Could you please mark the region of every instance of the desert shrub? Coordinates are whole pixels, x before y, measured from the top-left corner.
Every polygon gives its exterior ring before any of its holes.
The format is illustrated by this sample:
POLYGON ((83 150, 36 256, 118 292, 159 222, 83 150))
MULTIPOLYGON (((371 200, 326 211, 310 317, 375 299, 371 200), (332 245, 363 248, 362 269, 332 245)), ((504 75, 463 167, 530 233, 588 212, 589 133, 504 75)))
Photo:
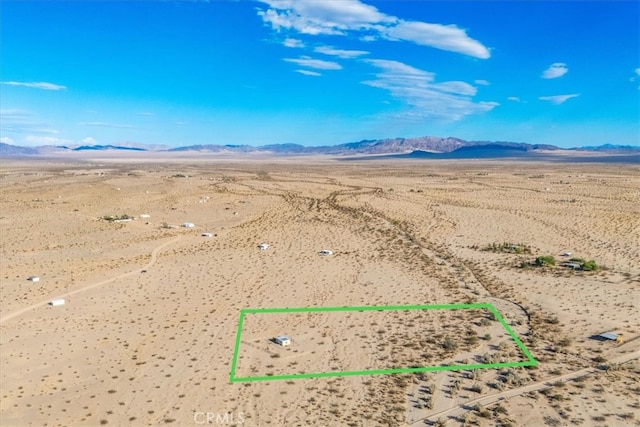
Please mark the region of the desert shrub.
POLYGON ((540 266, 551 266, 555 265, 555 259, 552 255, 548 255, 546 256, 540 256, 535 259, 535 265, 540 266))
POLYGON ((444 349, 449 350, 455 350, 457 347, 457 343, 447 336, 444 341, 442 345, 444 349))
POLYGON ((469 389, 469 390, 479 394, 481 394, 483 390, 483 387, 479 384, 473 384, 469 389))

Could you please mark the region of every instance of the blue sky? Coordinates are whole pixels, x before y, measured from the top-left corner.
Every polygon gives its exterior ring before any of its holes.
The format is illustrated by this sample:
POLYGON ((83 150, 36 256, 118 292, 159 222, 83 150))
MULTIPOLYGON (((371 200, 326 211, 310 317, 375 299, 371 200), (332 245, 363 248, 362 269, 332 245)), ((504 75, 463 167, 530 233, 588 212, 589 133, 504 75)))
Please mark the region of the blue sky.
POLYGON ((495 140, 553 144, 564 147, 613 143, 640 146, 640 1, 384 1, 314 0, 214 1, 143 1, 121 2, 95 1, 3 1, 0 7, 0 141, 18 145, 141 144, 158 145, 299 143, 305 145, 329 145, 366 139, 426 136, 452 136, 470 140, 495 140))

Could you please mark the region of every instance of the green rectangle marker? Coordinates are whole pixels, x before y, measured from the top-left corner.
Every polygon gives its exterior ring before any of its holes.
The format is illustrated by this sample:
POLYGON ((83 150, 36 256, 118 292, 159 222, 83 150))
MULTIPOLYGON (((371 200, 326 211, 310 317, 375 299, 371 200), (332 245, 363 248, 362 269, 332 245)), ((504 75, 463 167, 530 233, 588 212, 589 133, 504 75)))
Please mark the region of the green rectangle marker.
POLYGON ((490 304, 450 304, 446 305, 419 305, 397 306, 370 306, 336 307, 281 308, 247 309, 241 310, 231 368, 230 377, 230 382, 248 382, 282 380, 310 378, 335 377, 385 374, 427 372, 457 370, 490 369, 497 368, 537 366, 537 362, 522 342, 505 321, 497 310, 490 304), (300 373, 296 374, 247 376, 241 377, 236 376, 236 372, 241 344, 243 326, 246 315, 253 314, 335 312, 348 312, 410 310, 467 310, 470 309, 479 309, 488 310, 507 332, 520 350, 526 357, 526 361, 497 363, 457 365, 445 365, 403 368, 361 370, 326 372, 300 373))

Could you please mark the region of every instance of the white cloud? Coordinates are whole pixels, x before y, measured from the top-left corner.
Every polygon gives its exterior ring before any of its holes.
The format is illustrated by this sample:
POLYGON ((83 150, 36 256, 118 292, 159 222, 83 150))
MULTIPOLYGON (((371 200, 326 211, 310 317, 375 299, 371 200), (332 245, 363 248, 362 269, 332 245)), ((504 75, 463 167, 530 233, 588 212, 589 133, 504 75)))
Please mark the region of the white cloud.
POLYGON ((513 96, 509 96, 507 99, 507 100, 517 102, 521 102, 520 98, 518 97, 513 96))
POLYGON ((469 84, 461 81, 436 82, 434 73, 422 70, 397 61, 375 59, 366 61, 381 70, 374 80, 369 80, 362 83, 370 86, 387 90, 393 97, 402 101, 408 105, 409 110, 402 113, 404 117, 418 120, 433 119, 452 121, 459 120, 468 115, 481 113, 489 111, 500 104, 494 102, 473 102, 472 97, 476 92, 476 88, 469 84))
POLYGON ((127 124, 120 124, 104 122, 79 122, 78 125, 83 126, 99 127, 118 128, 124 128, 128 129, 135 128, 135 126, 127 124))
POLYGON ((258 14, 262 17, 263 21, 271 25, 273 29, 279 31, 283 29, 294 30, 302 34, 317 35, 321 34, 328 35, 343 35, 350 30, 363 30, 371 28, 375 24, 393 19, 379 12, 375 7, 364 4, 356 0, 348 1, 306 1, 284 0, 262 0, 272 8, 265 11, 260 9, 258 14))
POLYGON ((2 82, 2 84, 13 86, 20 86, 40 89, 54 91, 66 90, 68 88, 65 86, 47 82, 23 82, 9 81, 7 82, 2 82))
POLYGON ((413 42, 419 45, 424 45, 447 51, 457 52, 481 59, 486 59, 490 57, 490 53, 488 49, 479 42, 469 37, 464 30, 454 25, 444 25, 413 21, 401 21, 396 25, 391 27, 386 30, 385 35, 392 40, 401 40, 413 42))
POLYGON ((0 143, 8 144, 12 144, 13 145, 15 143, 13 139, 9 137, 3 137, 5 136, 1 137, 0 138, 0 143))
POLYGON ((351 50, 335 49, 329 46, 321 46, 314 48, 315 52, 321 53, 327 55, 336 56, 340 58, 347 59, 354 58, 365 55, 369 54, 369 51, 355 50, 351 50))
POLYGON ((92 137, 86 137, 82 139, 82 143, 85 144, 93 145, 97 144, 97 141, 92 137))
POLYGON ((479 85, 487 86, 490 85, 490 82, 486 80, 482 79, 478 79, 473 82, 479 85))
POLYGON ((541 77, 545 79, 551 79, 558 78, 562 76, 568 72, 567 64, 563 63, 553 63, 542 73, 541 77))
POLYGON ((283 43, 284 47, 295 48, 303 48, 305 47, 304 43, 300 40, 291 38, 286 38, 283 43))
POLYGON ((268 26, 277 31, 292 31, 309 35, 346 35, 352 33, 359 33, 359 38, 364 41, 372 41, 382 38, 395 41, 406 41, 443 50, 455 52, 483 59, 490 58, 490 51, 478 41, 469 37, 464 29, 451 25, 402 20, 394 16, 381 13, 377 8, 362 3, 358 0, 342 1, 305 1, 283 0, 260 0, 270 6, 267 10, 259 10, 258 14, 268 26))
POLYGON ((140 116, 145 116, 150 117, 155 116, 155 114, 151 112, 137 112, 139 113, 135 113, 140 116))
POLYGON ((27 135, 25 138, 25 142, 29 145, 55 145, 72 144, 74 141, 67 139, 60 138, 56 137, 43 136, 39 135, 27 135))
POLYGON ((636 75, 640 76, 640 68, 636 68, 635 71, 636 75))
POLYGON ((321 76, 321 73, 320 73, 313 71, 306 70, 300 69, 295 70, 295 71, 301 74, 309 76, 321 76))
POLYGON ((307 56, 303 56, 299 58, 285 58, 282 60, 294 63, 300 66, 311 68, 326 70, 338 70, 343 69, 341 65, 335 62, 316 59, 311 58, 307 56))
POLYGON ((579 96, 581 94, 567 94, 565 95, 545 96, 539 97, 540 100, 547 101, 551 103, 551 104, 558 105, 563 103, 569 99, 574 98, 579 96))

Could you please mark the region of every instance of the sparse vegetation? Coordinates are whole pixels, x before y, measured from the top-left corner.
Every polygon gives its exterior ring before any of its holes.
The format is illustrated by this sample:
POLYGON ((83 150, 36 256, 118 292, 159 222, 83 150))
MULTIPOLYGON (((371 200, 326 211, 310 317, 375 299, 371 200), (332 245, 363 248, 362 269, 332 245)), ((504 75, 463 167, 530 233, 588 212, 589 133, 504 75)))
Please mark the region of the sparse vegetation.
POLYGON ((480 250, 484 251, 488 251, 498 253, 528 254, 532 253, 530 246, 522 243, 516 244, 510 242, 506 242, 498 243, 494 242, 485 246, 480 250))
POLYGON ((552 255, 548 255, 546 256, 540 256, 536 258, 534 262, 536 266, 542 267, 547 266, 554 266, 555 264, 555 259, 552 255))
POLYGON ((107 215, 100 217, 100 218, 109 222, 124 221, 132 220, 135 218, 126 214, 121 214, 123 215, 107 215))

